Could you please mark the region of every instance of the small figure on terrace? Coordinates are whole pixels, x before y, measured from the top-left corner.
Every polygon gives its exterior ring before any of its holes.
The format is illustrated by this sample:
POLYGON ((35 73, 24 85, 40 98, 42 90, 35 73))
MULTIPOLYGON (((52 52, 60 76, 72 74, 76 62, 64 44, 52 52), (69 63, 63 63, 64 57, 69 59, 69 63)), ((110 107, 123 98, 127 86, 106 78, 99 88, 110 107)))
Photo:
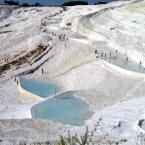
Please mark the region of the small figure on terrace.
POLYGON ((95 50, 95 54, 97 54, 97 50, 95 50))
POLYGON ((42 76, 44 72, 44 71, 43 67, 42 70, 41 69, 42 72, 42 76))
POLYGON ((101 52, 101 59, 103 56, 103 52, 101 52))
POLYGON ((111 57, 111 51, 110 53, 110 59, 111 57))

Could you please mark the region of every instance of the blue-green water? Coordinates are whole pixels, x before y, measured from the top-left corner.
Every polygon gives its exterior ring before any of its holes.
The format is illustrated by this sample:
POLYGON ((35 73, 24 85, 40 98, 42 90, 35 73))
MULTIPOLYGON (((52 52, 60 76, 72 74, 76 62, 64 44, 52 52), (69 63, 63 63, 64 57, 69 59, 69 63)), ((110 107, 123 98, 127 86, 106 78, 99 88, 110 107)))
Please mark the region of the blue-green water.
POLYGON ((34 80, 30 79, 26 79, 21 77, 19 79, 22 87, 26 90, 32 93, 40 96, 41 97, 45 98, 51 96, 49 95, 53 95, 57 92, 55 91, 58 91, 58 87, 56 85, 42 81, 34 80))
POLYGON ((47 100, 32 107, 32 117, 35 118, 49 119, 55 122, 60 122, 64 124, 77 125, 75 126, 83 125, 85 120, 89 119, 91 117, 92 113, 90 110, 89 106, 87 103, 80 99, 75 97, 70 93, 64 93, 54 98, 47 100))
POLYGON ((137 65, 137 63, 130 60, 126 63, 125 61, 118 59, 114 60, 116 59, 109 59, 111 60, 108 59, 109 62, 115 65, 128 70, 141 73, 145 73, 145 68, 141 65, 138 63, 137 65))

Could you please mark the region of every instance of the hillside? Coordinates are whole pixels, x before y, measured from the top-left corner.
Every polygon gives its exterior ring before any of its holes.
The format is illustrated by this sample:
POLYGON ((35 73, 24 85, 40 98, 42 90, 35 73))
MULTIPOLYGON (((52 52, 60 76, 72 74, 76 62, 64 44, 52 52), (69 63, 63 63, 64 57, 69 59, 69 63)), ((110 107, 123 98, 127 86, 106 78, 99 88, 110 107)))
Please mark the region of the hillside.
POLYGON ((145 132, 144 128, 145 112, 145 59, 144 55, 145 51, 145 0, 141 1, 120 1, 102 5, 77 6, 64 8, 58 7, 29 7, 27 8, 19 7, 0 6, 0 144, 4 145, 47 144, 56 144, 60 134, 66 136, 69 130, 72 135, 76 133, 80 136, 85 130, 87 125, 90 133, 93 132, 93 136, 89 144, 102 145, 145 145, 145 132), (78 98, 84 101, 89 105, 93 115, 81 126, 77 126, 60 122, 56 122, 49 119, 45 120, 38 118, 33 118, 31 113, 32 107, 50 98, 44 98, 25 89, 22 85, 17 83, 16 78, 21 77, 28 79, 36 80, 53 83, 60 87, 56 95, 51 95, 50 99, 60 95, 61 93, 72 92, 78 98))

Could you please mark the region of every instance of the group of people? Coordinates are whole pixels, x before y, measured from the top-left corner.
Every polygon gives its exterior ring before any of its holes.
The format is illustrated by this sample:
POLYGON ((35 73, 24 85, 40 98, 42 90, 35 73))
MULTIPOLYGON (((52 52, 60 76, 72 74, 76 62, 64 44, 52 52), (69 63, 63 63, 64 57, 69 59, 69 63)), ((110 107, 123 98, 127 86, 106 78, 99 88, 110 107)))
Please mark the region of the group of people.
MULTIPOLYGON (((98 54, 96 56, 97 60, 99 57, 102 59, 106 60, 107 58, 107 54, 102 52, 98 52, 98 50, 95 50, 95 54, 98 54)), ((116 62, 118 50, 116 48, 115 52, 115 56, 114 57, 110 51, 109 54, 109 63, 112 58, 116 59, 115 60, 115 62, 116 62)), ((124 60, 125 65, 127 65, 129 61, 129 59, 125 51, 124 58, 125 56, 125 62, 124 60)), ((139 70, 141 68, 142 62, 143 61, 139 61, 139 70)))
POLYGON ((44 33, 47 33, 53 36, 58 37, 59 40, 61 41, 68 40, 68 36, 67 38, 66 35, 61 33, 62 34, 56 34, 56 33, 52 31, 52 32, 47 30, 46 28, 42 30, 44 33))
MULTIPOLYGON (((99 58, 99 54, 101 59, 102 58, 104 57, 104 59, 107 59, 107 53, 99 52, 97 51, 99 50, 95 50, 95 54, 97 54, 97 56, 96 58, 99 58)), ((109 55, 109 59, 114 58, 116 59, 116 56, 118 52, 117 48, 115 51, 115 56, 113 56, 111 51, 110 50, 108 57, 109 55)), ((127 58, 128 60, 128 57, 127 58)))
POLYGON ((62 34, 58 35, 59 40, 64 41, 64 40, 68 40, 68 39, 65 34, 62 34))
POLYGON ((19 84, 19 78, 15 77, 14 80, 15 81, 18 86, 19 84))
MULTIPOLYGON (((46 29, 45 29, 42 31, 56 37, 58 36, 58 39, 61 41, 68 41, 68 36, 67 38, 65 34, 57 34, 53 32, 51 32, 46 29)), ((64 45, 66 48, 66 43, 64 45)))
MULTIPOLYGON (((107 59, 107 54, 102 52, 98 52, 98 50, 95 50, 95 54, 97 54, 96 58, 98 59, 100 55, 101 60, 102 59, 107 59)), ((111 57, 111 51, 110 53, 110 59, 111 57)))
MULTIPOLYGON (((95 49, 95 54, 97 54, 96 58, 99 58, 99 55, 101 59, 105 59, 106 61, 107 57, 107 53, 99 52, 96 50, 95 49)), ((115 53, 114 57, 111 51, 110 51, 108 56, 110 57, 108 57, 109 59, 110 62, 110 59, 114 58, 116 62, 118 50, 116 48, 115 52, 115 53)), ((125 62, 128 63, 128 57, 125 52, 125 62)))

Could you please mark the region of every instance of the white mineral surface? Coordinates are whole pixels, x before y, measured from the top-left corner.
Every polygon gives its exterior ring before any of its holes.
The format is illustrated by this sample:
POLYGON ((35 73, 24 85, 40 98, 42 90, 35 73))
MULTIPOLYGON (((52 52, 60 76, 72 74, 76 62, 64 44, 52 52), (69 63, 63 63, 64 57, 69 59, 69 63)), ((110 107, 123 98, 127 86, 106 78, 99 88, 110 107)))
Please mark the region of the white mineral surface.
POLYGON ((117 56, 123 62, 127 56, 129 60, 135 63, 139 66, 140 61, 143 68, 145 64, 145 0, 137 1, 119 1, 103 5, 89 6, 77 6, 64 8, 58 7, 33 7, 25 8, 11 7, 0 5, 0 120, 0 144, 4 145, 14 144, 39 142, 54 141, 61 135, 66 135, 68 129, 73 134, 81 135, 84 131, 87 125, 89 130, 95 132, 92 141, 95 145, 113 145, 117 144, 130 145, 145 145, 145 126, 143 120, 140 126, 139 122, 145 118, 145 73, 131 71, 110 63, 109 60, 102 60, 100 54, 97 60, 95 51, 106 54, 108 58, 111 51, 111 57, 117 56), (16 84, 14 78, 23 73, 28 78, 46 81, 56 83, 60 88, 60 92, 70 91, 74 91, 76 96, 84 100, 90 105, 90 109, 94 112, 93 116, 82 126, 76 126, 66 125, 48 120, 27 119, 31 117, 31 107, 36 104, 44 100, 44 99, 28 92, 16 84), (20 62, 20 60, 30 52, 35 51, 40 44, 47 47, 45 51, 37 55, 27 56, 23 63, 17 64, 10 63, 15 61, 20 62), (59 39, 58 35, 66 35, 64 40, 59 39), (28 72, 33 69, 35 71, 30 74, 28 72), (41 73, 42 67, 44 70, 44 74, 41 73), (11 65, 6 69, 8 63, 11 65))

